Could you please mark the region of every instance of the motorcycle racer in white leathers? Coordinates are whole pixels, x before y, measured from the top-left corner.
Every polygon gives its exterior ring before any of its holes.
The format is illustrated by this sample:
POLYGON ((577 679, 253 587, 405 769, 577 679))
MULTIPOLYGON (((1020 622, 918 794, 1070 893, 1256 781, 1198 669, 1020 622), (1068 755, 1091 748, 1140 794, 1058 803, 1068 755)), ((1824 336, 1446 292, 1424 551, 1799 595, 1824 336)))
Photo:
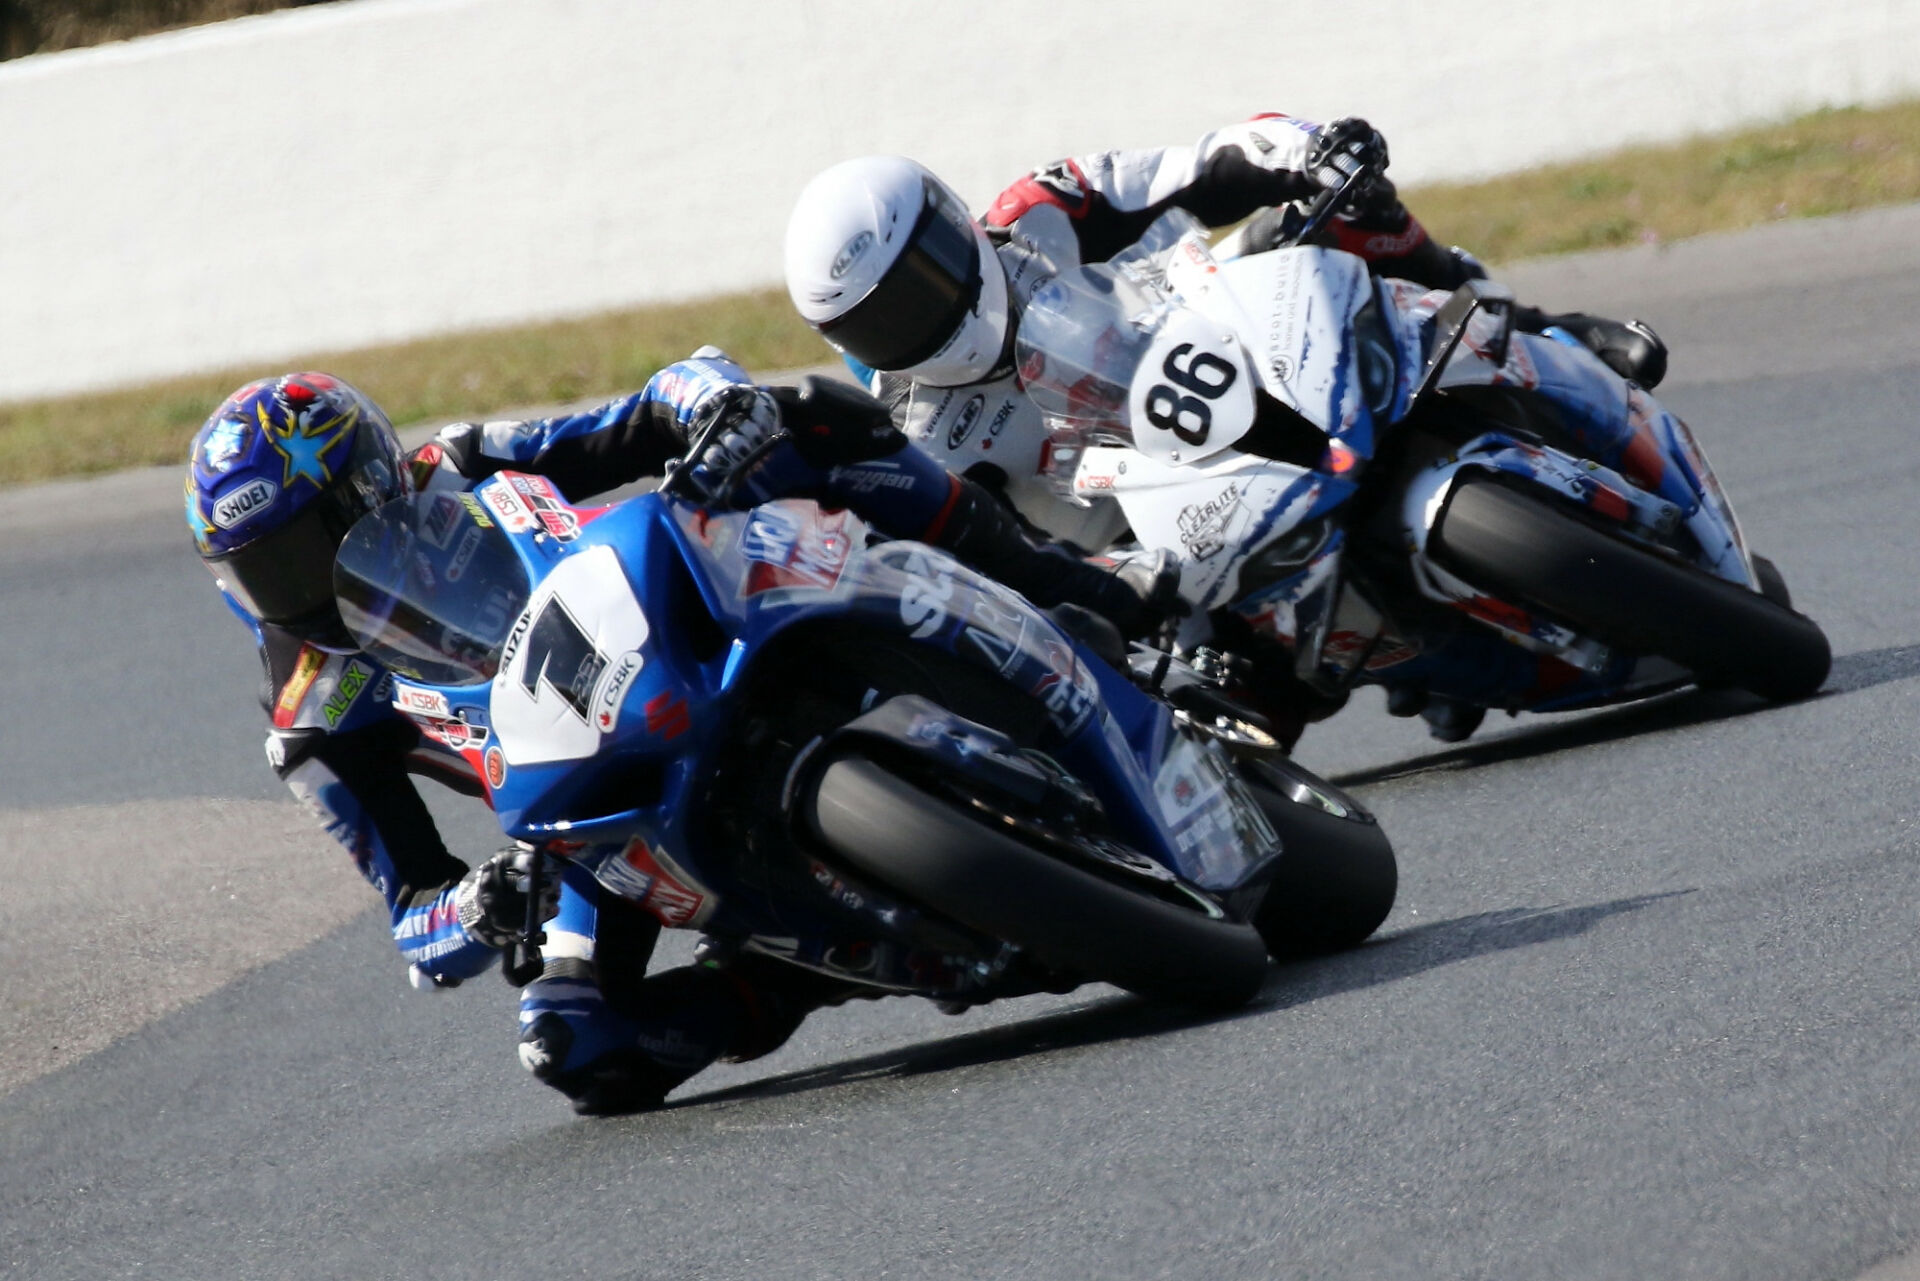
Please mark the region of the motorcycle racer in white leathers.
MULTIPOLYGON (((1288 206, 1344 184, 1360 166, 1380 174, 1388 164, 1385 140, 1366 121, 1348 118, 1326 125, 1268 113, 1209 133, 1192 146, 1098 152, 1054 162, 1018 180, 999 195, 977 223, 948 185, 914 161, 890 155, 849 160, 821 172, 805 187, 790 217, 785 244, 786 283, 796 309, 890 408, 905 434, 952 469, 998 492, 1024 518, 1060 539, 1098 550, 1123 530, 1116 504, 1077 508, 1060 503, 1042 474, 1046 433, 1013 368, 1014 335, 1026 302, 1059 270, 1108 258, 1133 244, 1165 211, 1182 208, 1213 228, 1254 216, 1219 248, 1221 257, 1268 248, 1283 230, 1288 206)), ((1447 290, 1486 273, 1469 253, 1436 244, 1384 177, 1376 177, 1330 221, 1320 241, 1362 257, 1375 274, 1447 290)), ((1515 307, 1516 328, 1535 333, 1554 325, 1582 341, 1621 375, 1651 388, 1665 374, 1666 348, 1645 324, 1515 307)), ((1300 452, 1316 460, 1325 441, 1302 441, 1300 452)))

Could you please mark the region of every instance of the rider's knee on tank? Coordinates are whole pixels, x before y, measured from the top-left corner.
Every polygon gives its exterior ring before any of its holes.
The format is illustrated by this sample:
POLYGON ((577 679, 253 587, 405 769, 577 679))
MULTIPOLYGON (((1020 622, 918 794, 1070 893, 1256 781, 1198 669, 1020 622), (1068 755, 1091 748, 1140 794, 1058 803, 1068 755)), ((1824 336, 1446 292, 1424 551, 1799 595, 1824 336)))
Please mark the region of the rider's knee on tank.
POLYGON ((812 466, 823 468, 848 466, 893 455, 908 442, 895 425, 887 405, 869 393, 846 382, 809 375, 794 386, 776 386, 768 390, 780 409, 781 419, 803 459, 812 466))
POLYGON ((1655 388, 1663 380, 1668 367, 1668 350, 1662 339, 1646 322, 1636 319, 1624 321, 1582 313, 1546 313, 1537 308, 1521 307, 1515 309, 1515 325, 1524 332, 1542 333, 1549 328, 1560 329, 1593 352, 1618 375, 1647 389, 1655 388))

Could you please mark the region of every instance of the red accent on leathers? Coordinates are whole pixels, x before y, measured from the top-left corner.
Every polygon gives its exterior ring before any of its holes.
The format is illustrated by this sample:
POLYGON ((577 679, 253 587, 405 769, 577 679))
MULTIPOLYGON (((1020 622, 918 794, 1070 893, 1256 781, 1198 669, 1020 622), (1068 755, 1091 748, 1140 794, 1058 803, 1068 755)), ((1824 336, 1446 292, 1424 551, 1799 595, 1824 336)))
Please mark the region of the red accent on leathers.
POLYGON ((936 545, 960 497, 962 489, 958 479, 950 477, 950 488, 948 497, 936 516, 920 536, 919 541, 936 545))
POLYGON ((1069 158, 1020 178, 999 195, 987 211, 983 221, 994 227, 1010 227, 1021 217, 1038 205, 1049 204, 1059 207, 1071 217, 1083 217, 1093 205, 1094 192, 1079 164, 1069 158))
POLYGON ((1406 225, 1397 231, 1364 230, 1341 218, 1335 218, 1330 225, 1335 247, 1358 256, 1370 262, 1407 256, 1429 240, 1428 232, 1418 220, 1408 213, 1406 225))

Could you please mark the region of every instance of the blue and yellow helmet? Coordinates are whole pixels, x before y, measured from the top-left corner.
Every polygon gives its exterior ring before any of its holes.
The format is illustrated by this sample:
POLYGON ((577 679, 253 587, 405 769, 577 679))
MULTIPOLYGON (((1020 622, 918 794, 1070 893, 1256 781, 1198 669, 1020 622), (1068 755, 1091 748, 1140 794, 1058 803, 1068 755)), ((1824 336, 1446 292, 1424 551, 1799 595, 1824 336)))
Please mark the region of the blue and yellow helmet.
POLYGON ((410 486, 399 441, 384 413, 362 393, 333 376, 308 371, 250 383, 231 394, 203 424, 192 441, 185 491, 185 515, 199 553, 225 588, 251 615, 331 648, 353 648, 333 603, 332 565, 339 544, 358 517, 407 491, 410 486))

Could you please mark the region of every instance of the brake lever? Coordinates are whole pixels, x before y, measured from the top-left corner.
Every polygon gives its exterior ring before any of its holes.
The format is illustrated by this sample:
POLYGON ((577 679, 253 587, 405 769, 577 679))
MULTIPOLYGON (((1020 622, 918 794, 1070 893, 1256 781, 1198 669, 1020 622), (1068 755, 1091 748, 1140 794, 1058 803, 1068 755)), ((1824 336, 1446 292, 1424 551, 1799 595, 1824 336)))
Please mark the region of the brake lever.
POLYGON ((726 425, 720 419, 700 431, 682 457, 667 464, 658 491, 664 495, 683 497, 708 508, 724 508, 741 480, 778 445, 790 439, 790 431, 778 427, 728 468, 718 481, 703 485, 696 475, 701 458, 714 435, 726 425))
POLYGON ((544 958, 540 947, 547 941, 540 914, 540 906, 546 866, 546 856, 536 853, 529 869, 526 890, 526 912, 521 934, 502 955, 502 973, 507 982, 514 987, 524 987, 539 977, 544 969, 544 958))
POLYGON ((1373 180, 1377 172, 1372 166, 1362 166, 1355 169, 1340 186, 1323 190, 1310 205, 1304 222, 1288 243, 1293 246, 1304 243, 1315 235, 1356 190, 1373 180))

